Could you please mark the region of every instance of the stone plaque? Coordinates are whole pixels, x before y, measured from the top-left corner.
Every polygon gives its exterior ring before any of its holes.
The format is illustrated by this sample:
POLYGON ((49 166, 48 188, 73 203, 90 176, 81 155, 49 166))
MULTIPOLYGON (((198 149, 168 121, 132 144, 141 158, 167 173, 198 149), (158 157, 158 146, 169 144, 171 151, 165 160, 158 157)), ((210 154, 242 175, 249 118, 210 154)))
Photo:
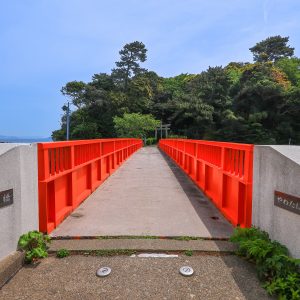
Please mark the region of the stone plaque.
POLYGON ((0 208, 3 207, 13 204, 13 189, 11 189, 4 191, 0 191, 0 208))
POLYGON ((300 215, 300 197, 298 197, 284 193, 277 191, 275 191, 274 196, 274 205, 292 212, 300 215))

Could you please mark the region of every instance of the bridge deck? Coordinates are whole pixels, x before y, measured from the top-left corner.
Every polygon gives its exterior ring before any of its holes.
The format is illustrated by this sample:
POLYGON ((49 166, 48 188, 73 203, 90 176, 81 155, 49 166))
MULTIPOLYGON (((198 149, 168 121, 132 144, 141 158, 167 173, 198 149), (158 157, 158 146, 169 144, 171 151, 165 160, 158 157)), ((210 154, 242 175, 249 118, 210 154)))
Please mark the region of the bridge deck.
POLYGON ((52 236, 105 236, 128 235, 175 236, 191 236, 220 238, 227 237, 232 233, 232 227, 187 176, 167 157, 155 147, 147 147, 141 149, 131 157, 110 177, 80 206, 53 231, 52 236))

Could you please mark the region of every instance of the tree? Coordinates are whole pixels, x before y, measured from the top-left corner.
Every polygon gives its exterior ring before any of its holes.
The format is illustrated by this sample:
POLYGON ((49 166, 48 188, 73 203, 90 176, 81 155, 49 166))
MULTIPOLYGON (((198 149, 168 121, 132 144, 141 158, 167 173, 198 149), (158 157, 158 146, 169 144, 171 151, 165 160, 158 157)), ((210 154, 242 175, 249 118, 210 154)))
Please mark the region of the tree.
POLYGON ((145 71, 145 69, 141 68, 139 62, 145 62, 147 58, 146 54, 147 50, 142 42, 136 41, 125 45, 122 50, 119 51, 120 57, 120 61, 116 62, 117 68, 112 70, 112 76, 116 82, 124 86, 124 89, 127 90, 128 82, 131 77, 145 71))
POLYGON ((80 108, 82 104, 82 97, 84 93, 86 86, 86 85, 84 82, 80 81, 70 81, 72 82, 68 82, 63 88, 62 86, 61 92, 64 96, 68 96, 71 100, 74 105, 78 108, 80 108))
MULTIPOLYGON (((140 67, 140 63, 146 60, 146 50, 144 44, 137 42, 126 44, 120 52, 121 58, 112 74, 100 73, 93 75, 90 82, 74 81, 67 83, 62 89, 62 93, 70 99, 75 106, 70 116, 70 139, 77 139, 100 138, 121 136, 138 137, 145 137, 150 135, 160 121, 171 124, 171 134, 183 135, 190 138, 252 143, 285 143, 300 144, 300 59, 296 57, 289 57, 293 52, 293 48, 287 47, 288 39, 277 36, 258 43, 255 47, 251 48, 257 57, 257 61, 253 63, 243 62, 232 62, 225 66, 210 67, 199 74, 183 74, 165 79, 152 71, 145 70, 140 67)), ((64 140, 66 135, 66 113, 61 117, 61 129, 53 131, 53 140, 64 140)))
POLYGON ((285 73, 292 84, 296 86, 300 87, 300 59, 295 57, 291 57, 293 58, 283 58, 279 60, 276 62, 276 66, 280 69, 285 73))
POLYGON ((277 142, 276 133, 276 128, 281 121, 279 112, 285 101, 285 92, 289 87, 289 83, 286 79, 286 76, 278 69, 274 67, 272 63, 256 63, 254 64, 250 64, 245 67, 239 82, 237 93, 234 97, 233 107, 232 107, 235 114, 239 118, 239 122, 244 130, 242 131, 243 135, 238 137, 239 141, 244 140, 245 142, 256 143, 264 143, 273 144, 277 142))
POLYGON ((185 135, 191 138, 203 138, 204 135, 207 129, 212 125, 214 108, 210 105, 205 103, 201 98, 195 95, 182 94, 174 100, 175 108, 174 113, 171 118, 172 128, 178 128, 178 133, 184 132, 184 136, 185 135))
POLYGON ((232 100, 229 96, 229 92, 232 81, 229 75, 228 71, 220 66, 221 67, 210 67, 206 70, 195 76, 193 78, 188 84, 188 89, 191 96, 190 97, 191 99, 196 98, 201 99, 206 108, 209 107, 209 111, 211 112, 212 116, 211 123, 205 123, 210 125, 206 127, 205 125, 206 129, 202 136, 196 136, 199 138, 203 138, 204 134, 207 137, 214 138, 214 134, 217 128, 220 127, 220 124, 223 117, 222 112, 230 107, 232 103, 232 100))
POLYGON ((270 61, 274 62, 284 57, 290 57, 294 55, 294 48, 291 47, 287 45, 288 41, 289 41, 289 37, 282 37, 279 35, 277 36, 273 36, 266 39, 256 44, 256 45, 249 49, 253 54, 254 58, 254 61, 259 62, 265 62, 270 61))
POLYGON ((102 89, 106 91, 110 91, 114 89, 115 87, 112 79, 111 76, 105 73, 101 73, 97 74, 94 74, 92 77, 92 82, 89 84, 98 89, 102 89))
POLYGON ((158 128, 160 121, 155 119, 151 114, 144 115, 139 113, 132 113, 130 114, 126 113, 121 117, 117 117, 119 116, 114 117, 115 130, 116 130, 118 137, 123 137, 146 138, 150 131, 154 131, 157 126, 158 128))

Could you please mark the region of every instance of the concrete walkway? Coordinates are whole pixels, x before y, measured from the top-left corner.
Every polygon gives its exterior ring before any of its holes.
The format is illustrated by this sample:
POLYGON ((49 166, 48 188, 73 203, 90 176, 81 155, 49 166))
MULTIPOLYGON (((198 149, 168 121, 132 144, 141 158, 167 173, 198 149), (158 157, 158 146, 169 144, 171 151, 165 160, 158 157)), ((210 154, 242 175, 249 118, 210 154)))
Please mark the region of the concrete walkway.
POLYGON ((147 147, 141 149, 132 156, 110 177, 51 234, 55 236, 93 236, 144 235, 159 236, 193 236, 211 238, 222 238, 230 236, 232 227, 187 176, 166 156, 155 147, 147 147))
POLYGON ((27 266, 21 269, 12 280, 5 285, 0 291, 0 300, 26 300, 30 299, 39 300, 77 300, 112 299, 127 300, 144 299, 171 300, 175 299, 232 300, 265 300, 270 299, 256 277, 256 273, 252 265, 236 256, 212 256, 206 255, 189 257, 182 255, 176 258, 145 258, 122 256, 104 257, 75 255, 62 259, 52 257, 42 260, 40 264, 35 266, 27 266), (97 269, 104 266, 109 266, 113 271, 108 277, 100 278, 96 276, 97 269), (184 277, 179 274, 179 268, 186 265, 192 267, 195 273, 192 277, 184 277))

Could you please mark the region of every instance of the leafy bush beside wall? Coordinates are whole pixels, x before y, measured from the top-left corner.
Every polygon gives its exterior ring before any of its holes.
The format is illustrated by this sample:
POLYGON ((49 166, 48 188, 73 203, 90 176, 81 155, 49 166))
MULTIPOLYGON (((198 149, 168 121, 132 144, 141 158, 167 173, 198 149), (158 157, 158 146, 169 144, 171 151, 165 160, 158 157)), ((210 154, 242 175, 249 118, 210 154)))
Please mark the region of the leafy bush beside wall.
POLYGON ((31 263, 40 258, 44 258, 48 256, 48 245, 50 242, 50 238, 49 236, 37 231, 31 231, 27 233, 20 236, 18 243, 18 247, 23 250, 25 251, 25 262, 27 263, 31 263))
POLYGON ((238 245, 237 254, 254 263, 255 263, 259 279, 264 282, 264 286, 270 295, 278 295, 280 299, 285 300, 291 299, 293 300, 300 299, 300 273, 299 271, 300 259, 295 259, 289 256, 288 249, 277 241, 272 241, 267 233, 257 228, 254 227, 250 228, 236 228, 235 231, 230 240, 238 245))

